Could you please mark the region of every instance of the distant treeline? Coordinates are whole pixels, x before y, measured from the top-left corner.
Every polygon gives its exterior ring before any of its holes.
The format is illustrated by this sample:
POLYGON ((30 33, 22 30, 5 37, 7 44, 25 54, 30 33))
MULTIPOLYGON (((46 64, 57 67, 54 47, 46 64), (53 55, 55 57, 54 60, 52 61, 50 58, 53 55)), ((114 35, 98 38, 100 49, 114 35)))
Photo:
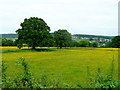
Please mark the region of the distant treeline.
POLYGON ((17 46, 16 40, 9 39, 3 38, 1 39, 0 37, 0 46, 17 46))
POLYGON ((18 38, 18 34, 0 34, 1 37, 2 35, 2 38, 18 38))
POLYGON ((96 35, 92 35, 80 34, 75 34, 72 36, 75 36, 79 38, 85 37, 90 38, 102 38, 107 39, 111 39, 115 36, 108 36, 96 35))
MULTIPOLYGON (((107 39, 111 39, 115 36, 105 36, 95 35, 91 35, 79 34, 73 34, 75 35, 71 35, 77 37, 78 39, 83 37, 92 38, 102 38, 107 39)), ((2 35, 2 38, 18 38, 18 34, 0 34, 1 37, 2 35)), ((50 33, 53 35, 54 35, 54 33, 50 33)))
MULTIPOLYGON (((87 40, 81 40, 79 41, 74 40, 70 41, 70 43, 64 47, 112 47, 111 44, 111 42, 107 42, 105 45, 105 46, 100 45, 102 46, 100 46, 98 42, 91 42, 91 43, 87 40)), ((20 44, 17 44, 18 39, 10 39, 4 38, 0 38, 0 44, 1 42, 0 46, 17 46, 20 44)), ((56 43, 55 45, 55 40, 53 39, 52 41, 51 39, 49 43, 49 40, 47 44, 43 44, 39 47, 57 47, 56 43)), ((28 45, 26 44, 24 44, 20 47, 27 46, 28 48, 28 45)))

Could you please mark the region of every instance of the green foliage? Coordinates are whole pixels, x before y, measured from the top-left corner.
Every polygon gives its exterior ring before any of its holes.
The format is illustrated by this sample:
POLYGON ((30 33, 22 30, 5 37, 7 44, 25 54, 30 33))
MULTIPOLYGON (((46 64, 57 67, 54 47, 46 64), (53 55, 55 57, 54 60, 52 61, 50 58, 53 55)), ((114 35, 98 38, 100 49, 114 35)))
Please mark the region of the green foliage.
POLYGON ((56 46, 61 48, 64 47, 69 47, 71 42, 72 37, 71 36, 71 35, 68 31, 63 29, 59 29, 59 30, 54 32, 54 37, 56 46))
POLYGON ((47 40, 42 42, 42 45, 39 46, 43 47, 53 47, 54 45, 54 39, 52 35, 51 34, 49 35, 47 40))
POLYGON ((73 47, 79 47, 80 46, 78 42, 74 40, 72 40, 70 46, 73 47))
POLYGON ((80 42, 80 47, 88 47, 89 45, 89 41, 87 40, 80 40, 79 44, 80 42))
POLYGON ((2 81, 3 83, 1 84, 5 85, 6 83, 6 72, 7 68, 4 61, 2 61, 2 81))
POLYGON ((92 87, 97 88, 105 89, 106 87, 106 89, 119 88, 119 83, 120 85, 119 80, 115 80, 113 79, 114 67, 114 60, 112 60, 111 68, 110 69, 110 73, 106 75, 102 74, 100 66, 97 70, 96 75, 96 76, 97 77, 93 78, 90 72, 89 67, 87 67, 87 79, 86 83, 87 81, 87 86, 91 88, 91 87, 94 88, 92 87))
POLYGON ((96 77, 94 79, 90 72, 89 67, 87 67, 87 77, 86 84, 87 86, 85 87, 90 88, 99 88, 103 89, 107 88, 105 89, 119 88, 119 81, 118 80, 114 80, 112 75, 105 75, 101 74, 101 68, 98 68, 96 73, 96 77))
MULTIPOLYGON (((108 89, 113 88, 118 88, 118 84, 119 82, 118 81, 113 79, 113 77, 112 73, 111 73, 108 75, 102 75, 101 73, 101 69, 99 68, 98 67, 97 74, 95 81, 95 86, 93 87, 98 88, 110 88, 108 89)), ((111 70, 110 70, 110 72, 114 72, 111 70)), ((114 67, 113 66, 113 68, 114 68, 114 67)))
POLYGON ((36 46, 39 46, 46 43, 48 40, 51 34, 49 33, 50 29, 50 28, 44 20, 40 18, 34 17, 32 17, 28 19, 24 19, 24 22, 20 24, 22 28, 17 30, 16 32, 18 33, 18 43, 20 43, 25 44, 23 43, 28 44, 28 46, 33 48, 34 50, 36 46))
POLYGON ((5 38, 2 38, 4 39, 0 39, 2 40, 2 44, 0 45, 5 46, 16 46, 16 42, 12 40, 9 40, 5 38))
POLYGON ((118 81, 111 79, 113 78, 109 75, 97 75, 97 79, 95 83, 96 83, 95 86, 97 88, 110 88, 108 89, 112 88, 116 88, 118 85, 118 81))
POLYGON ((34 82, 35 81, 31 81, 33 80, 32 77, 32 71, 31 73, 29 69, 30 67, 27 62, 26 62, 24 58, 19 58, 21 59, 16 60, 16 64, 20 66, 21 67, 22 65, 23 73, 18 74, 13 78, 9 77, 9 79, 6 75, 6 70, 7 68, 3 62, 2 64, 2 88, 30 88, 34 87, 32 86, 34 82))
POLYGON ((105 47, 110 48, 108 47, 112 47, 112 42, 107 42, 105 45, 105 47))
POLYGON ((17 64, 22 66, 23 68, 23 72, 22 76, 23 76, 21 79, 21 80, 23 84, 23 86, 26 86, 26 82, 28 86, 29 84, 29 87, 32 87, 31 78, 32 74, 29 69, 30 66, 28 64, 25 60, 25 58, 21 58, 15 62, 17 63, 17 64))
POLYGON ((106 75, 104 73, 103 75, 100 67, 98 68, 97 69, 96 76, 94 79, 93 76, 92 77, 91 73, 89 69, 91 68, 87 67, 87 86, 91 88, 91 87, 94 88, 100 88, 102 89, 100 90, 105 89, 120 88, 119 85, 120 84, 119 80, 115 80, 113 79, 114 73, 114 53, 113 55, 113 59, 110 65, 110 73, 106 75))
POLYGON ((98 47, 98 43, 97 42, 93 42, 92 45, 92 47, 98 47))
POLYGON ((112 41, 112 47, 116 48, 120 48, 120 36, 117 36, 113 38, 112 41))

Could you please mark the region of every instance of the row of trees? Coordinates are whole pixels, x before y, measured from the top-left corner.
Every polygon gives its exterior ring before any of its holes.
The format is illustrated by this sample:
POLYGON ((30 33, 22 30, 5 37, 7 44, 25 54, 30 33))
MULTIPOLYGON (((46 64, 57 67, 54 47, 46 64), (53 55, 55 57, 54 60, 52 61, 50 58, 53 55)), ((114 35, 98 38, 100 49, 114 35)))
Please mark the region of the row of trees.
MULTIPOLYGON (((72 40, 70 41, 69 39, 69 43, 67 40, 66 42, 62 40, 61 42, 60 40, 57 42, 55 43, 55 39, 56 39, 56 42, 58 39, 57 38, 54 38, 54 35, 50 40, 49 38, 49 42, 46 42, 46 44, 39 45, 42 47, 61 47, 59 48, 66 47, 98 47, 98 43, 96 42, 91 43, 87 40, 79 40, 81 41, 72 40)), ((2 46, 18 46, 20 48, 24 46, 29 46, 26 44, 20 44, 19 45, 18 40, 14 40, 10 39, 12 40, 4 38, 0 40, 2 40, 2 46)), ((57 30, 61 32, 62 31, 64 30, 57 30)), ((63 36, 62 37, 63 39, 63 36)))

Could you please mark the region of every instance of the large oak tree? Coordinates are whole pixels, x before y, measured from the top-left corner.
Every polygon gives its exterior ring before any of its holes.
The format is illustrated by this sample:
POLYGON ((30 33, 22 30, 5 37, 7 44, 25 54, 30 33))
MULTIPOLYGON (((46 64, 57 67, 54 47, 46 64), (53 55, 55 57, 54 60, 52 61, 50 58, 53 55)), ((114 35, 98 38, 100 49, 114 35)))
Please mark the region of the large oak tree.
POLYGON ((40 18, 36 17, 30 17, 28 20, 27 18, 23 20, 25 21, 19 25, 21 26, 21 29, 16 30, 17 34, 18 32, 18 44, 24 44, 24 43, 28 45, 28 46, 33 48, 34 49, 36 48, 34 47, 41 46, 43 45, 41 44, 45 44, 45 41, 46 43, 49 39, 50 35, 49 31, 50 33, 50 28, 44 20, 40 18))

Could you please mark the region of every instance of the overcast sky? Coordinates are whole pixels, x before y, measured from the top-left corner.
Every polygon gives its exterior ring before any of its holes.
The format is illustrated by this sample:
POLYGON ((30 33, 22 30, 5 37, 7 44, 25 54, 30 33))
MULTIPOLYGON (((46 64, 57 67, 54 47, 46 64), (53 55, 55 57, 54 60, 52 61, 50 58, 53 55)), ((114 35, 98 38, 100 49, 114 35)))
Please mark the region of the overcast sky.
POLYGON ((106 35, 118 35, 118 1, 120 0, 0 0, 0 33, 15 33, 15 32, 18 28, 22 28, 20 27, 20 23, 26 18, 33 17, 38 17, 44 19, 45 23, 46 22, 51 29, 51 32, 53 32, 59 29, 67 29, 70 33, 75 34, 87 34, 106 35))

